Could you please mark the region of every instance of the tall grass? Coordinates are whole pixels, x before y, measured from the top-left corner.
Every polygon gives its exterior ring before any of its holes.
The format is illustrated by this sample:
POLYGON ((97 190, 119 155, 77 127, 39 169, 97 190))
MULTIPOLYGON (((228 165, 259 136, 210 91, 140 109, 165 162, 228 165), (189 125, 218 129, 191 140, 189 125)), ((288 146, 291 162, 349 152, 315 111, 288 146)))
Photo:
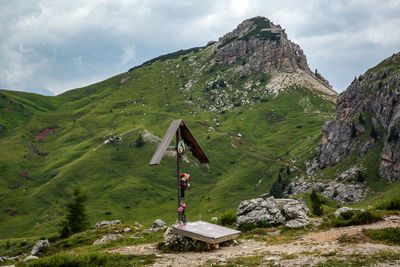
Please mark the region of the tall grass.
POLYGON ((375 212, 370 210, 365 210, 367 211, 349 211, 341 214, 339 218, 334 218, 331 222, 334 227, 341 227, 354 225, 358 225, 369 224, 377 221, 382 220, 382 216, 379 214, 375 212))
POLYGON ((400 196, 396 196, 392 198, 377 205, 376 208, 376 209, 385 210, 400 210, 400 196))
POLYGON ((64 252, 49 257, 41 258, 37 260, 29 261, 21 266, 34 267, 71 267, 108 266, 143 266, 154 263, 155 255, 124 255, 104 253, 97 253, 99 252, 84 254, 77 254, 79 255, 64 252))

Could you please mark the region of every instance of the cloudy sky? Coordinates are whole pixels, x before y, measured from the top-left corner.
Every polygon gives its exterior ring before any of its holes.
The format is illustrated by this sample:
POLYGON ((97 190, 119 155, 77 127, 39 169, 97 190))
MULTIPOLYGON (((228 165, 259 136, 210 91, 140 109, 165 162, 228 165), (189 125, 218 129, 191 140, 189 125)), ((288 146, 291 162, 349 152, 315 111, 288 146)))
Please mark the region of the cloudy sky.
POLYGON ((234 28, 245 19, 259 15, 264 16, 285 28, 289 38, 300 45, 306 54, 311 70, 316 69, 328 79, 336 91, 342 92, 354 78, 394 53, 400 52, 400 0, 288 0, 284 1, 254 0, 98 0, 0 0, 1 7, 0 12, 0 88, 14 90, 43 92, 47 90, 54 94, 58 94, 67 90, 87 85, 126 71, 130 68, 159 55, 182 49, 205 45, 208 41, 217 39, 234 28))

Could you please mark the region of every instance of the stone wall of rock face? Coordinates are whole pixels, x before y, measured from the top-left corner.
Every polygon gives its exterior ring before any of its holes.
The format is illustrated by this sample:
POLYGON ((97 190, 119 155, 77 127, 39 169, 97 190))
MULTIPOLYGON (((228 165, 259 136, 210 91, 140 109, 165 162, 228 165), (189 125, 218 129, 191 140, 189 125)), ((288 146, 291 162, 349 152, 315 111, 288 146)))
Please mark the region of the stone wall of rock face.
POLYGON ((333 166, 342 160, 351 152, 355 150, 360 152, 360 155, 367 153, 376 143, 373 137, 361 144, 357 144, 353 145, 352 141, 354 137, 366 131, 365 123, 360 122, 359 115, 368 113, 372 116, 371 121, 375 129, 383 129, 385 132, 378 137, 383 140, 384 146, 381 152, 378 174, 390 182, 400 179, 400 139, 399 135, 400 131, 400 71, 398 67, 400 63, 400 53, 387 59, 374 68, 368 71, 353 82, 338 98, 335 112, 334 119, 325 123, 322 130, 323 134, 322 140, 318 149, 318 154, 321 168, 333 166))
POLYGON ((267 19, 263 18, 271 27, 263 29, 265 31, 269 31, 274 34, 279 35, 279 40, 273 39, 262 39, 255 36, 246 40, 239 40, 239 39, 259 26, 250 19, 242 22, 236 29, 222 37, 219 41, 222 45, 227 40, 234 38, 239 38, 237 40, 233 41, 228 44, 221 47, 216 51, 215 62, 218 64, 230 64, 241 58, 246 58, 246 65, 248 69, 258 70, 264 72, 278 71, 289 72, 294 72, 298 69, 312 72, 309 69, 305 55, 298 45, 288 40, 287 35, 280 25, 275 25, 267 19))

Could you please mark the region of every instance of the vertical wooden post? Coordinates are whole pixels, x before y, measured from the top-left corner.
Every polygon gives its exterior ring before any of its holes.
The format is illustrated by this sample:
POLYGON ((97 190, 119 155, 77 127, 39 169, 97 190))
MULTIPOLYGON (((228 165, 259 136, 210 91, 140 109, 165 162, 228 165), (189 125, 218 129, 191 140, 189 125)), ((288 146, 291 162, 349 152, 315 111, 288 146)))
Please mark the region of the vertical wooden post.
MULTIPOLYGON (((181 131, 181 127, 179 126, 177 131, 176 134, 176 143, 177 149, 176 147, 177 159, 177 177, 178 195, 178 208, 181 206, 182 202, 181 193, 180 178, 182 170, 182 159, 178 149, 178 146, 179 142, 182 138, 181 131)), ((182 215, 178 210, 178 223, 181 223, 183 220, 182 215)))

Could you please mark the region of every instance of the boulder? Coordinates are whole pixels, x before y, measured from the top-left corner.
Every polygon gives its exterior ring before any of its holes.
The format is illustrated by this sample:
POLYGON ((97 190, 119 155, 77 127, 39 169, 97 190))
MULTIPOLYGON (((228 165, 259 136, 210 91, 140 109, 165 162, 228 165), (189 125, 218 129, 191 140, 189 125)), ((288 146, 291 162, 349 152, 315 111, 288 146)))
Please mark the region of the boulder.
POLYGON ((212 217, 211 220, 213 222, 217 222, 218 221, 218 217, 212 217))
POLYGON ((39 254, 42 250, 45 247, 49 247, 50 245, 50 244, 49 240, 45 239, 47 240, 39 240, 34 246, 31 251, 31 254, 29 255, 35 256, 39 255, 39 254))
POLYGON ((115 240, 122 237, 122 235, 120 234, 111 234, 104 236, 100 239, 96 240, 93 244, 94 245, 100 244, 113 240, 115 240))
MULTIPOLYGON (((171 248, 180 248, 189 247, 190 245, 191 239, 184 237, 180 235, 175 234, 172 232, 173 228, 173 226, 170 227, 169 226, 165 232, 164 239, 164 244, 171 248)), ((175 227, 177 225, 176 223, 175 227)))
POLYGON ((307 227, 305 226, 309 225, 309 221, 304 219, 296 219, 294 220, 290 220, 286 222, 285 226, 289 228, 296 228, 307 227))
POLYGON ((301 197, 299 200, 289 199, 275 199, 273 196, 266 199, 260 198, 242 201, 239 206, 237 212, 238 217, 237 222, 240 225, 247 223, 257 224, 259 222, 267 222, 273 225, 284 224, 288 227, 293 228, 304 227, 309 224, 309 218, 307 215, 310 211, 301 197))
POLYGON ((114 225, 120 225, 121 223, 121 221, 119 220, 107 221, 103 220, 105 221, 98 222, 96 223, 96 227, 100 227, 114 225))
POLYGON ((166 223, 160 219, 158 219, 154 221, 151 229, 147 229, 142 232, 148 233, 155 232, 166 229, 167 227, 166 223))
POLYGON ((158 230, 166 229, 167 227, 166 223, 160 219, 158 219, 154 221, 153 224, 152 229, 160 229, 158 230))
POLYGON ((240 225, 247 223, 267 222, 271 224, 281 224, 285 222, 285 219, 280 210, 279 207, 275 201, 274 196, 264 200, 263 198, 259 198, 248 200, 242 201, 239 206, 237 210, 237 223, 240 225))
POLYGON ((3 256, 1 257, 0 258, 0 262, 7 261, 19 261, 19 258, 16 256, 12 257, 8 256, 3 256))
POLYGON ((32 255, 31 255, 27 257, 22 261, 26 262, 31 260, 35 260, 39 259, 39 257, 32 255))
POLYGON ((308 225, 309 223, 309 217, 306 215, 310 212, 308 208, 305 204, 304 199, 301 198, 301 200, 287 199, 285 205, 284 203, 281 209, 284 215, 287 222, 286 222, 285 226, 289 227, 290 228, 295 228, 304 227, 308 225))
POLYGON ((339 218, 341 214, 350 210, 355 210, 355 209, 348 207, 342 207, 338 209, 337 209, 334 214, 336 218, 339 218))
POLYGON ((127 227, 123 229, 123 232, 129 232, 132 230, 128 227, 127 227))

